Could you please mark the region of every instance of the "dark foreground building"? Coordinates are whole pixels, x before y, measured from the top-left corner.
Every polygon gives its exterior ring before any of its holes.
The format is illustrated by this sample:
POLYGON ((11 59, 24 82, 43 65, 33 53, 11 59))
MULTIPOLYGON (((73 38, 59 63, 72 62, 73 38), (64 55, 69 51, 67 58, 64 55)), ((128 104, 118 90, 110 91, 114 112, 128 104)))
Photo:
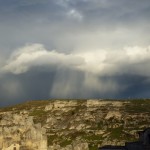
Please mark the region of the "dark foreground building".
POLYGON ((133 142, 129 142, 125 143, 125 146, 105 146, 98 149, 101 150, 150 150, 150 128, 147 129, 146 129, 143 131, 139 132, 139 141, 133 142))

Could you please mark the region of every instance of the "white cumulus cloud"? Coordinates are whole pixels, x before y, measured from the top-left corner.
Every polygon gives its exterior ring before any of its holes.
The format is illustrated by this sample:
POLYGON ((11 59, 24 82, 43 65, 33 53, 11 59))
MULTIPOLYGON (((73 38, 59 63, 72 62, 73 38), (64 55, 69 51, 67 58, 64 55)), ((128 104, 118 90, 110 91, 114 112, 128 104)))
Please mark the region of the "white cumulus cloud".
POLYGON ((6 72, 11 72, 15 74, 18 74, 27 72, 30 68, 35 67, 52 66, 52 65, 56 67, 73 67, 75 68, 79 66, 83 63, 84 63, 82 58, 81 57, 70 54, 59 53, 53 50, 54 51, 50 51, 46 50, 42 44, 31 44, 33 45, 28 45, 19 49, 11 55, 11 56, 7 63, 3 68, 3 71, 6 72))
POLYGON ((94 74, 98 76, 112 76, 126 74, 132 74, 139 75, 150 76, 149 66, 150 64, 150 47, 140 47, 136 46, 132 47, 127 47, 123 49, 118 51, 116 50, 112 51, 108 50, 96 50, 90 51, 88 50, 83 52, 79 51, 73 52, 69 54, 61 53, 56 50, 49 51, 41 44, 30 44, 32 45, 27 45, 19 49, 12 54, 6 64, 2 68, 3 72, 10 72, 15 74, 19 74, 24 73, 33 68, 34 67, 44 68, 51 69, 51 66, 52 67, 56 69, 65 68, 83 71, 83 72, 90 73, 94 74))

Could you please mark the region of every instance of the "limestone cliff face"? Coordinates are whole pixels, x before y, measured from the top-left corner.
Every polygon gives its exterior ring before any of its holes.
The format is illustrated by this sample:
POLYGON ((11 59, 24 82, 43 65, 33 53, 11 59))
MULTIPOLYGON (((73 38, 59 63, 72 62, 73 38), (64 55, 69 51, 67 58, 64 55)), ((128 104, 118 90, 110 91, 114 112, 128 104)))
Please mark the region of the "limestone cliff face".
POLYGON ((123 145, 127 141, 132 141, 136 140, 137 136, 136 132, 144 129, 150 126, 150 100, 119 101, 100 100, 47 100, 43 101, 34 101, 28 102, 24 104, 15 106, 10 108, 0 109, 0 149, 5 150, 14 150, 14 146, 18 150, 83 150, 97 150, 98 146, 109 145, 123 145))
POLYGON ((1 118, 0 123, 0 141, 1 141, 0 145, 0 149, 5 150, 17 150, 22 149, 27 150, 25 149, 36 150, 47 150, 47 141, 46 130, 43 128, 42 128, 40 123, 36 124, 33 123, 33 118, 32 116, 28 116, 28 113, 22 112, 21 112, 18 114, 11 112, 5 112, 7 113, 2 113, 0 114, 1 118))

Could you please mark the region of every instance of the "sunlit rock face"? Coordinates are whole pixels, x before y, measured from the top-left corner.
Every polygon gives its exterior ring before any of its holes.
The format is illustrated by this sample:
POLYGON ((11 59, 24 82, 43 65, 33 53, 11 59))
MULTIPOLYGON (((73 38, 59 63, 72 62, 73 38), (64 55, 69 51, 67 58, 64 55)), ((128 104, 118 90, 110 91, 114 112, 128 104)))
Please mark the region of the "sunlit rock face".
POLYGON ((21 113, 17 114, 13 112, 8 112, 6 113, 1 113, 0 130, 0 149, 5 150, 19 150, 24 149, 37 150, 47 150, 47 143, 46 130, 43 128, 42 128, 40 123, 36 124, 33 123, 33 118, 32 116, 28 116, 28 113, 24 113, 20 112, 21 113))

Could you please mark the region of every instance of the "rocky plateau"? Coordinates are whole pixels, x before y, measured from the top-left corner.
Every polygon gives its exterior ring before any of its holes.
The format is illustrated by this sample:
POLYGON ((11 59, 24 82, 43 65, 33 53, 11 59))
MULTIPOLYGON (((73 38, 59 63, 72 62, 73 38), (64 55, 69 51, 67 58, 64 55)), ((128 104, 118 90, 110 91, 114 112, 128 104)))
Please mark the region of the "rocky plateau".
POLYGON ((100 100, 91 99, 87 100, 47 100, 31 101, 13 106, 10 107, 0 108, 0 150, 97 150, 99 146, 108 145, 124 145, 125 142, 133 141, 138 138, 137 131, 140 131, 146 128, 150 127, 150 100, 100 100))

